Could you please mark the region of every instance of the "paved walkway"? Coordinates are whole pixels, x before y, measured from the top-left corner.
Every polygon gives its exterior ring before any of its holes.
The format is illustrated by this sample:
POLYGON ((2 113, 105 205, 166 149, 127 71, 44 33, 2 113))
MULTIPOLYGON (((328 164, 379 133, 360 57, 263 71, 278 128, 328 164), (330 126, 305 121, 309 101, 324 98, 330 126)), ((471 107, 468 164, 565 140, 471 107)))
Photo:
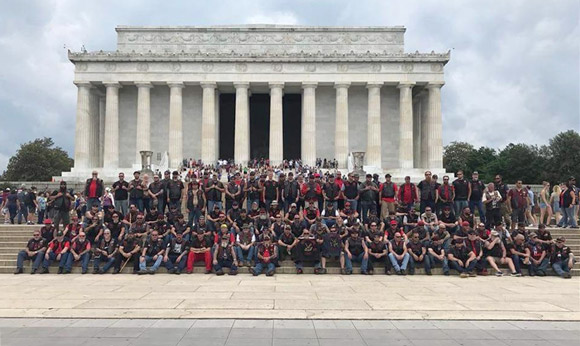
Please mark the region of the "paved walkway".
POLYGON ((218 277, 214 275, 197 274, 180 276, 164 274, 142 276, 128 275, 18 275, 0 275, 0 317, 101 318, 174 318, 291 319, 395 319, 488 320, 557 320, 580 321, 580 278, 565 280, 558 277, 482 277, 462 279, 457 276, 402 276, 278 275, 272 277, 243 275, 218 277))
POLYGON ((542 346, 564 346, 577 345, 580 340, 580 322, 529 322, 485 321, 435 321, 313 320, 193 320, 189 319, 175 320, 152 320, 82 319, 78 320, 62 319, 0 319, 0 346, 50 346, 54 345, 89 346, 123 346, 127 345, 150 346, 228 345, 275 346, 289 345, 374 346, 418 346, 422 345, 429 346, 505 346, 509 345, 542 346))

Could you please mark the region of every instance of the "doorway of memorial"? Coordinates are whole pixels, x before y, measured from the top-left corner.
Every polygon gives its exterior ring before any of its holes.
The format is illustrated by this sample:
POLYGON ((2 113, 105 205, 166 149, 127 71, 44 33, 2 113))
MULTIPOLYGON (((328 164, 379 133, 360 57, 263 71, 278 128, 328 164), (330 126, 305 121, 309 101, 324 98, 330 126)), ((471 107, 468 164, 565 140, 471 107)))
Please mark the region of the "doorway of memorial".
POLYGON ((234 158, 234 147, 235 125, 235 94, 220 94, 219 99, 219 159, 225 159, 229 160, 234 158))
POLYGON ((283 159, 294 160, 301 157, 301 114, 302 94, 285 94, 283 97, 283 159))
POLYGON ((250 159, 255 159, 268 158, 269 154, 269 140, 270 118, 270 94, 252 94, 250 97, 250 159))

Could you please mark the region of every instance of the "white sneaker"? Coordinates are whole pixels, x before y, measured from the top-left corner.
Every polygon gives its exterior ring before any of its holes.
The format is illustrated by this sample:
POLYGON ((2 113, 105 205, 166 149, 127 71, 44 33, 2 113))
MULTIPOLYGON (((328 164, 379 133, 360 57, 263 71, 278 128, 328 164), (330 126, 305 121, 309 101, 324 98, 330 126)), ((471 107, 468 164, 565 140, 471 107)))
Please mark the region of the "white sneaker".
POLYGON ((503 276, 503 272, 502 271, 498 271, 497 273, 496 271, 496 276, 500 277, 503 276))

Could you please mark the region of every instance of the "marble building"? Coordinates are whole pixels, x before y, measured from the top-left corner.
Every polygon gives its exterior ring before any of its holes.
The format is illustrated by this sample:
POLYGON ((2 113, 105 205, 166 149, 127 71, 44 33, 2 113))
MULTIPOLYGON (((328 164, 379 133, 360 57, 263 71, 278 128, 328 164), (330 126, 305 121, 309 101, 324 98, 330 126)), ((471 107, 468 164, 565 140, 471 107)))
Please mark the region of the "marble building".
POLYGON ((442 134, 441 89, 444 84, 444 67, 450 57, 449 53, 405 53, 404 48, 405 27, 330 27, 253 25, 247 26, 179 27, 146 27, 118 26, 116 51, 69 52, 69 59, 75 66, 75 84, 78 90, 76 113, 75 163, 72 171, 63 173, 64 178, 85 177, 95 168, 104 176, 114 177, 120 169, 126 172, 141 167, 140 150, 152 151, 154 167, 176 168, 184 158, 202 159, 206 163, 232 157, 238 163, 243 163, 254 157, 269 157, 273 163, 300 157, 305 164, 313 164, 317 157, 338 160, 340 167, 346 168, 349 152, 365 152, 365 169, 372 171, 387 171, 396 176, 421 174, 425 169, 442 172, 442 134))

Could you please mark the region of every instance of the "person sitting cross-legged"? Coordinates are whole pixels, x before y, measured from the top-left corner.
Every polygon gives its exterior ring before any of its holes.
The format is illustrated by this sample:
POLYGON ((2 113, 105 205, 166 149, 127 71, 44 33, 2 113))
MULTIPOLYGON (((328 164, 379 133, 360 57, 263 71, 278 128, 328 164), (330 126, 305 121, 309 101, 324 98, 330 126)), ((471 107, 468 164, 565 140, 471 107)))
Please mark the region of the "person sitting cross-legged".
POLYGON ((454 239, 452 242, 452 246, 448 255, 448 259, 450 266, 454 269, 459 273, 461 278, 466 278, 470 276, 477 276, 473 271, 475 267, 476 263, 476 258, 475 254, 471 251, 464 245, 464 241, 460 239, 454 239))
POLYGON ((255 276, 260 275, 266 269, 266 276, 273 276, 275 272, 275 262, 278 257, 277 250, 278 249, 276 245, 272 244, 270 235, 264 235, 261 242, 257 248, 257 262, 255 267, 250 268, 250 272, 255 276))
POLYGON ((30 260, 32 264, 31 274, 35 274, 37 270, 40 266, 43 260, 45 252, 47 248, 46 242, 44 238, 42 238, 39 230, 35 230, 33 233, 33 237, 28 242, 25 249, 20 251, 17 258, 17 266, 16 270, 13 274, 19 274, 23 273, 24 260, 30 260))
POLYGON ((234 245, 230 241, 230 236, 226 234, 221 236, 220 241, 216 244, 213 255, 213 266, 215 273, 219 276, 224 275, 223 268, 229 268, 229 275, 237 275, 238 271, 238 262, 235 251, 234 245))
POLYGON ((76 238, 72 241, 70 251, 67 262, 65 266, 65 270, 69 272, 72 270, 72 266, 74 262, 80 261, 82 270, 81 273, 86 274, 88 269, 88 265, 91 257, 91 244, 89 240, 87 240, 86 235, 82 230, 76 238))
POLYGON ((177 230, 174 238, 168 241, 163 261, 164 261, 166 268, 171 274, 175 274, 179 275, 185 269, 187 261, 190 248, 188 242, 184 238, 184 234, 182 230, 177 230))
POLYGON ((143 246, 140 261, 139 267, 140 269, 138 273, 139 275, 148 274, 154 274, 160 266, 162 262, 165 249, 163 245, 163 240, 160 238, 157 230, 153 230, 150 235, 150 239, 146 241, 143 246), (148 262, 153 262, 153 264, 148 270, 147 265, 148 262))

